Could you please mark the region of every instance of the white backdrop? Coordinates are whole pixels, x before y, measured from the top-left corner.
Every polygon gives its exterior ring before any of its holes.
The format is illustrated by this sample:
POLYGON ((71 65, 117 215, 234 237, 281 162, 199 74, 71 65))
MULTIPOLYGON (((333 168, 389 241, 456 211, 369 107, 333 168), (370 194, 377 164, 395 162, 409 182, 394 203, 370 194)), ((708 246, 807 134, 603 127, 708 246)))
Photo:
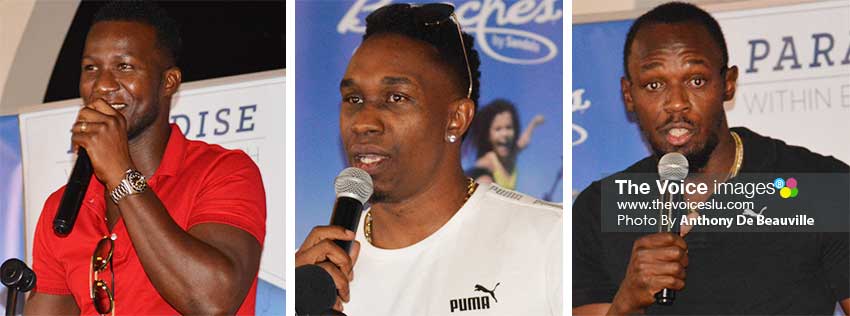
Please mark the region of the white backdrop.
MULTIPOLYGON (((285 78, 284 71, 270 71, 260 73, 208 80, 184 84, 174 100, 171 112, 171 121, 178 124, 187 137, 221 145, 227 148, 244 150, 257 164, 262 174, 267 200, 267 230, 259 276, 263 280, 285 289, 285 239, 284 160, 285 78)), ((34 107, 31 111, 20 115, 25 199, 26 240, 27 262, 32 263, 31 246, 36 223, 47 196, 66 183, 76 157, 68 152, 70 148, 70 128, 82 101, 74 99, 34 107)))
POLYGON ((718 13, 714 14, 723 29, 730 55, 730 65, 737 65, 739 69, 738 89, 735 100, 726 105, 728 118, 730 126, 745 126, 761 134, 781 139, 791 144, 804 146, 813 151, 826 155, 833 155, 842 161, 850 163, 850 141, 846 141, 850 133, 850 1, 840 0, 762 9, 718 13), (816 50, 823 52, 815 58, 816 50))

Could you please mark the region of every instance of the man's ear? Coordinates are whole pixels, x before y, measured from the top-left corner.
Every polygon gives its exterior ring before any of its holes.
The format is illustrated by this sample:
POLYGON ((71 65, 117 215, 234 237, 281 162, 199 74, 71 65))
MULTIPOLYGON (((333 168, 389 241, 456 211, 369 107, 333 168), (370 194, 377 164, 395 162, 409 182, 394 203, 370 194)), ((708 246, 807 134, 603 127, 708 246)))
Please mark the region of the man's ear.
POLYGON ((621 79, 621 92, 623 99, 627 112, 634 112, 634 104, 632 96, 630 91, 631 83, 628 78, 624 75, 621 79))
POLYGON ((446 129, 446 136, 454 135, 459 140, 469 128, 475 114, 475 104, 470 98, 462 98, 450 104, 450 109, 448 121, 446 129))
POLYGON ((725 86, 724 91, 724 101, 729 101, 733 99, 736 91, 737 80, 738 76, 738 70, 737 66, 732 66, 727 69, 724 81, 725 86))
POLYGON ((174 95, 178 91, 179 87, 182 82, 182 72, 178 67, 174 66, 166 69, 163 75, 163 81, 164 95, 170 97, 174 95))

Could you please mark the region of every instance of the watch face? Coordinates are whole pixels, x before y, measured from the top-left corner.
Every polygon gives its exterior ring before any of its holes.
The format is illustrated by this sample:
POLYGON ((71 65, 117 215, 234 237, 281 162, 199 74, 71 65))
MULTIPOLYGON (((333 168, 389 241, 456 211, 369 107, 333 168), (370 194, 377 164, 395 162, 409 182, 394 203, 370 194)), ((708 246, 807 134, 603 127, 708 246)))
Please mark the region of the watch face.
POLYGON ((137 191, 143 191, 147 186, 144 176, 140 173, 136 171, 134 171, 127 174, 127 179, 132 188, 137 191))

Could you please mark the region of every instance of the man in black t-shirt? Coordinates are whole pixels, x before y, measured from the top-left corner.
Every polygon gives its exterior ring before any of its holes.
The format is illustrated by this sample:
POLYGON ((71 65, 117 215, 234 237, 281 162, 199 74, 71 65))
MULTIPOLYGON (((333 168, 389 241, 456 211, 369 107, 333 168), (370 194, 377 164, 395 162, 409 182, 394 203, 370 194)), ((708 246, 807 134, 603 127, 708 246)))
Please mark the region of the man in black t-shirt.
MULTIPOLYGON (((818 173, 846 175, 850 170, 845 163, 755 133, 745 128, 728 128, 722 103, 734 97, 738 71, 736 66, 728 67, 728 53, 720 26, 708 13, 692 5, 668 2, 639 17, 629 30, 624 50, 624 76, 620 82, 626 109, 633 113, 654 154, 636 163, 622 172, 594 183, 580 194, 573 205, 573 315, 681 314, 832 314, 835 302, 839 302, 845 313, 850 313, 850 270, 847 227, 841 232, 778 233, 726 232, 713 231, 700 226, 682 227, 681 233, 602 232, 602 184, 625 174, 656 173, 659 157, 669 152, 679 152, 687 157, 691 174, 721 175, 719 182, 734 182, 740 173, 818 173), (665 288, 679 291, 673 306, 656 306, 654 294, 665 288)), ((707 201, 713 197, 710 193, 685 195, 690 201, 707 201)), ((832 198, 846 199, 846 195, 832 198)))

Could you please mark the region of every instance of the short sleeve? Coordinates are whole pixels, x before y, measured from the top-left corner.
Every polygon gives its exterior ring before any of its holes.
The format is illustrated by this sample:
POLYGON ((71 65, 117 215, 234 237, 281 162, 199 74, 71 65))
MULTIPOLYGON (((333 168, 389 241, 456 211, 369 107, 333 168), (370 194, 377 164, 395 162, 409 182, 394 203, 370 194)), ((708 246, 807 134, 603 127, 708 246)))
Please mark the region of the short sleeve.
POLYGON ((188 228, 203 223, 217 223, 229 225, 243 230, 255 237, 262 247, 264 242, 266 215, 266 201, 264 187, 259 170, 255 163, 242 151, 232 151, 214 162, 204 180, 197 196, 197 201, 188 218, 188 228))
POLYGON ((604 263, 602 257, 600 234, 601 225, 599 220, 600 214, 600 186, 598 182, 594 182, 591 186, 586 189, 578 196, 573 205, 573 236, 572 252, 573 278, 572 303, 574 307, 597 303, 607 303, 612 301, 619 285, 613 283, 610 277, 604 269, 604 263))
POLYGON ((36 227, 33 244, 33 260, 32 267, 37 277, 34 291, 40 293, 58 295, 71 295, 71 291, 67 284, 65 276, 65 268, 56 256, 57 251, 52 250, 51 245, 59 245, 58 237, 52 232, 52 220, 55 210, 58 206, 58 201, 62 191, 52 194, 46 201, 41 213, 36 227))
POLYGON ((824 233, 822 240, 821 262, 824 273, 836 301, 840 301, 844 299, 850 298, 850 274, 848 257, 850 257, 850 245, 848 241, 850 234, 846 233, 824 233))

